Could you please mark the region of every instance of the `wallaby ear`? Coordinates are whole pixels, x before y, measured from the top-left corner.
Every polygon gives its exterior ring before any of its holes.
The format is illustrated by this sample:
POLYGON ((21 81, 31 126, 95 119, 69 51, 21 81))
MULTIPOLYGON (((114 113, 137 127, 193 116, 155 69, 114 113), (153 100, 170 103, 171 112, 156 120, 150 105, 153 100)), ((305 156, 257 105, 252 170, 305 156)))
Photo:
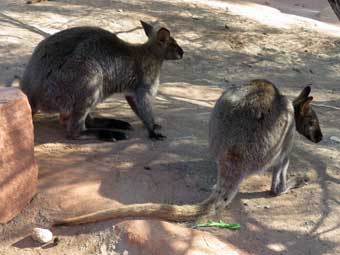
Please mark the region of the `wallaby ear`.
POLYGON ((145 33, 148 38, 151 38, 152 37, 154 33, 154 29, 153 26, 141 20, 140 21, 141 23, 145 33))
POLYGON ((299 96, 294 99, 294 104, 297 104, 302 101, 306 99, 309 95, 311 91, 311 87, 310 86, 306 86, 300 93, 299 96))
POLYGON ((303 116, 307 115, 310 110, 311 107, 310 104, 312 102, 313 98, 311 95, 309 98, 308 96, 306 100, 301 103, 300 112, 303 116))
POLYGON ((157 33, 157 40, 162 42, 166 42, 169 41, 170 37, 170 31, 168 29, 164 28, 160 28, 157 33))

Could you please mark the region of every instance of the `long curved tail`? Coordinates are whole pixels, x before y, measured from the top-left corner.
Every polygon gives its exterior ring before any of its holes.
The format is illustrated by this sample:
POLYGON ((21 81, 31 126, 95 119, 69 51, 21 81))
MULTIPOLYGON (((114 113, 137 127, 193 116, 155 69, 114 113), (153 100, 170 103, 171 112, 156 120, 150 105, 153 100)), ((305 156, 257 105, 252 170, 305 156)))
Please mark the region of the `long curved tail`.
POLYGON ((96 222, 101 221, 114 219, 128 217, 142 217, 155 218, 177 222, 190 220, 195 218, 198 216, 208 213, 214 201, 211 197, 201 203, 197 204, 176 205, 164 204, 152 203, 136 204, 126 205, 99 211, 92 213, 76 217, 69 218, 58 220, 53 224, 54 226, 69 225, 76 225, 96 222))

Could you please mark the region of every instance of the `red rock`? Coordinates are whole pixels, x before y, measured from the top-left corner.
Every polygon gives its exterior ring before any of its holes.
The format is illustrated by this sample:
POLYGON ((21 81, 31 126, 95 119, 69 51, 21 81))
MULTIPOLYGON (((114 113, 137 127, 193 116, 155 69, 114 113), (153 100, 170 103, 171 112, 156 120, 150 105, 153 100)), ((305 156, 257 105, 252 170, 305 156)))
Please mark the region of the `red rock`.
POLYGON ((0 88, 0 223, 6 223, 16 216, 28 203, 37 191, 37 183, 38 171, 34 156, 34 137, 31 110, 26 96, 17 88, 0 88))
POLYGON ((186 228, 177 224, 156 220, 129 220, 117 224, 115 228, 117 232, 119 241, 118 245, 122 245, 123 247, 130 247, 134 251, 130 254, 167 255, 232 255, 249 255, 249 253, 243 251, 229 243, 223 242, 210 233, 192 229, 186 228))

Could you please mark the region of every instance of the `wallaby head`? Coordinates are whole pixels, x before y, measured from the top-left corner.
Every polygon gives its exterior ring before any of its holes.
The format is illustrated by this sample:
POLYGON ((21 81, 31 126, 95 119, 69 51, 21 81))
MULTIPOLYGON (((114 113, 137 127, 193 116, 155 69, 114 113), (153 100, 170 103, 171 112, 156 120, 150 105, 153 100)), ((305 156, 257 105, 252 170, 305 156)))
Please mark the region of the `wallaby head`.
POLYGON ((309 95, 311 91, 311 87, 307 85, 302 91, 298 97, 293 101, 296 127, 297 131, 311 141, 317 143, 321 141, 323 136, 319 125, 319 121, 317 116, 315 112, 312 108, 311 104, 313 97, 309 95))
POLYGON ((174 60, 181 59, 183 56, 184 52, 182 48, 177 44, 176 40, 172 37, 171 38, 170 31, 167 29, 162 27, 157 31, 155 30, 153 26, 143 21, 141 21, 141 23, 146 34, 152 46, 151 49, 154 54, 165 59, 166 60, 174 60))

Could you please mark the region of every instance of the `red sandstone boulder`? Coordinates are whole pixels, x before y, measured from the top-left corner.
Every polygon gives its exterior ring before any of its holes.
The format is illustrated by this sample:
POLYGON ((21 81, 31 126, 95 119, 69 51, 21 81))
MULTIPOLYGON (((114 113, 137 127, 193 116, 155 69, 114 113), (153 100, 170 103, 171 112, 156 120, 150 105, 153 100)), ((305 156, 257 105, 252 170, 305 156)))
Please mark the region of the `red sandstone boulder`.
POLYGON ((192 229, 186 228, 177 224, 156 220, 130 220, 117 224, 115 228, 122 246, 127 247, 132 247, 131 252, 128 248, 129 254, 148 255, 230 255, 249 255, 249 253, 243 251, 229 243, 223 242, 210 233, 192 229))
POLYGON ((0 223, 6 223, 16 216, 32 198, 37 190, 37 183, 38 171, 34 156, 34 137, 31 110, 26 96, 17 88, 0 88, 0 223))

